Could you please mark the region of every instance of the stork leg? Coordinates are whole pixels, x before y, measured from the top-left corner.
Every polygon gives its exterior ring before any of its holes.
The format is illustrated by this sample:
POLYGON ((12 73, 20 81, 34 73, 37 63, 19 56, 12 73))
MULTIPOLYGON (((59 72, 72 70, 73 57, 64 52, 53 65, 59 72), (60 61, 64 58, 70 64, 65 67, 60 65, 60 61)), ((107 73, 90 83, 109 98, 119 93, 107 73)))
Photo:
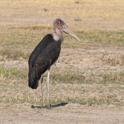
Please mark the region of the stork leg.
POLYGON ((47 94, 48 106, 46 107, 50 108, 51 107, 50 102, 50 96, 49 91, 50 93, 49 89, 50 77, 50 70, 49 68, 47 75, 47 86, 46 84, 47 88, 47 94))
POLYGON ((41 77, 41 92, 42 102, 42 106, 44 106, 44 100, 43 87, 43 77, 41 77))

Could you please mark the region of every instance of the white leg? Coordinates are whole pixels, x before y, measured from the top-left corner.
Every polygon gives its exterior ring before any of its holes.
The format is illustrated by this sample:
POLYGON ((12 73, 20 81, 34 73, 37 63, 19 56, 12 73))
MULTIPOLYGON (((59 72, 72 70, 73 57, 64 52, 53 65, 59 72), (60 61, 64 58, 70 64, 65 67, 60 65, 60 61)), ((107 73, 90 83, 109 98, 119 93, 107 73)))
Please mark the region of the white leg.
POLYGON ((48 108, 50 108, 50 96, 49 91, 50 93, 49 89, 50 77, 50 69, 48 70, 47 79, 47 94, 48 104, 48 108))
POLYGON ((44 100, 43 87, 43 77, 41 77, 41 92, 42 102, 42 106, 44 106, 44 100))

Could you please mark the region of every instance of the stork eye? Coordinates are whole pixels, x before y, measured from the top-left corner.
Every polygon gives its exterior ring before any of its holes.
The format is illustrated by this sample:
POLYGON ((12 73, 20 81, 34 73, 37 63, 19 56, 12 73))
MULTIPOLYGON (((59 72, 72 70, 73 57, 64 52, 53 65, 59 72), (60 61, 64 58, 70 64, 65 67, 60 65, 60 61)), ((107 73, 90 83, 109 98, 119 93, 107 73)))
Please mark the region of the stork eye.
POLYGON ((57 24, 60 25, 61 23, 60 19, 59 21, 58 19, 57 24))

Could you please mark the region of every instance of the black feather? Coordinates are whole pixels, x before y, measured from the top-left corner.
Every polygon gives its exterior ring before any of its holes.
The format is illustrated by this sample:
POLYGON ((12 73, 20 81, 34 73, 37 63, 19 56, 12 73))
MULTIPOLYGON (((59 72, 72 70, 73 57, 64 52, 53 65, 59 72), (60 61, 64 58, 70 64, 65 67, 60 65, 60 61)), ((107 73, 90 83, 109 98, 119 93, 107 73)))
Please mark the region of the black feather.
POLYGON ((28 64, 29 64, 28 82, 29 87, 33 88, 31 89, 36 89, 38 86, 38 81, 40 80, 41 76, 46 70, 50 69, 51 65, 58 59, 60 53, 61 47, 61 41, 55 41, 53 38, 52 34, 47 34, 49 35, 46 35, 36 47, 31 54, 29 58, 28 64))

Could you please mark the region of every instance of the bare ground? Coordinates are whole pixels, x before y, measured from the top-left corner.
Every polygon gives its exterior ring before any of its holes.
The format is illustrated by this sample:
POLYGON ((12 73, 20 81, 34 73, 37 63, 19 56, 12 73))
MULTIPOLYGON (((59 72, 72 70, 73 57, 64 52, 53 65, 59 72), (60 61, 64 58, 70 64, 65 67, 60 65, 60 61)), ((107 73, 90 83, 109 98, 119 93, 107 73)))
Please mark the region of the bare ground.
MULTIPOLYGON (((0 104, 0 123, 3 124, 67 124, 119 124, 123 124, 124 122, 124 113, 123 102, 121 106, 111 104, 109 105, 89 105, 83 105, 76 103, 70 103, 70 101, 67 105, 63 106, 56 107, 49 110, 50 109, 41 108, 43 109, 35 108, 31 108, 32 104, 28 103, 17 104, 13 103, 5 103, 4 105, 4 102, 0 104)), ((76 51, 75 50, 68 48, 62 50, 62 53, 59 60, 56 65, 53 69, 62 68, 57 71, 59 71, 63 72, 63 69, 71 66, 73 69, 77 69, 80 73, 83 72, 87 73, 91 69, 96 75, 103 72, 103 71, 108 72, 121 70, 123 66, 118 67, 118 62, 116 63, 117 60, 122 59, 118 55, 118 51, 120 53, 119 55, 123 57, 123 49, 116 50, 119 48, 103 48, 105 49, 97 48, 91 48, 90 50, 82 49, 76 49, 76 51), (113 68, 107 60, 107 56, 113 57, 112 56, 114 55, 115 60, 114 61, 115 67, 113 68), (100 66, 102 65, 104 61, 101 60, 105 59, 105 62, 104 66, 100 66), (72 57, 76 57, 73 60, 72 57)), ((99 93, 97 88, 97 84, 92 83, 94 84, 74 84, 76 85, 72 88, 75 88, 77 95, 71 94, 71 90, 67 92, 64 88, 62 91, 63 85, 67 88, 70 85, 66 84, 58 84, 58 90, 60 90, 61 91, 54 90, 56 91, 52 91, 51 95, 55 95, 56 94, 61 97, 62 94, 62 97, 66 96, 78 98, 78 96, 81 97, 80 94, 80 86, 87 87, 88 87, 89 92, 84 93, 84 97, 86 95, 89 97, 95 96, 99 96, 99 93)), ((20 68, 27 68, 27 64, 24 60, 22 61, 12 61, 1 63, 8 67, 12 67, 12 66, 20 68)), ((123 91, 118 91, 117 96, 118 98, 120 93, 121 93, 120 98, 122 103, 124 98, 123 91)), ((51 86, 52 90, 56 89, 57 88, 54 84, 53 86, 51 86)), ((27 91, 33 95, 35 93, 29 90, 27 91)), ((40 90, 38 89, 36 93, 40 95, 40 90)), ((108 92, 106 88, 104 94, 105 96, 108 92)), ((13 96, 9 94, 13 93, 11 92, 9 90, 8 95, 13 96)), ((114 93, 116 94, 116 89, 114 89, 114 93)), ((122 61, 122 65, 123 64, 122 60, 120 60, 120 64, 122 61)), ((103 87, 101 87, 102 91, 103 87)), ((27 95, 29 94, 24 94, 27 95)))
MULTIPOLYGON (((31 108, 31 106, 36 100, 42 98, 36 96, 39 95, 40 97, 40 89, 37 90, 37 95, 35 95, 34 91, 28 89, 27 84, 27 78, 21 79, 20 75, 16 75, 15 72, 16 77, 10 77, 5 73, 9 78, 4 77, 1 72, 0 79, 0 124, 124 124, 124 77, 124 52, 123 45, 118 47, 113 46, 111 47, 104 47, 102 46, 92 47, 92 44, 86 45, 84 44, 83 48, 63 48, 60 58, 57 63, 53 68, 53 73, 58 74, 54 70, 58 72, 60 77, 59 81, 56 81, 55 84, 51 84, 51 99, 71 99, 78 100, 75 102, 68 102, 68 104, 64 106, 56 107, 49 110, 45 109, 31 108), (79 77, 74 84, 68 84, 69 78, 65 83, 67 77, 61 77, 61 73, 65 72, 67 69, 75 74, 78 73, 81 78, 79 77)), ((124 4, 123 0, 103 0, 97 0, 94 2, 91 0, 85 0, 79 1, 67 0, 69 1, 61 0, 56 2, 56 0, 47 1, 33 0, 28 1, 20 0, 22 1, 14 0, 0 0, 0 25, 6 29, 6 32, 0 28, 1 38, 1 45, 0 49, 6 50, 5 51, 4 55, 0 57, 0 65, 4 66, 7 68, 17 68, 23 72, 27 74, 27 60, 24 59, 14 60, 11 57, 11 52, 7 51, 8 50, 12 51, 14 54, 12 45, 15 45, 14 49, 17 44, 25 44, 17 40, 15 37, 23 39, 27 38, 26 40, 31 41, 38 41, 34 37, 35 34, 31 33, 32 38, 28 39, 28 32, 25 37, 21 36, 25 34, 22 29, 15 30, 15 32, 11 34, 12 30, 5 27, 9 26, 14 27, 28 27, 30 31, 30 26, 44 26, 49 28, 51 23, 53 19, 60 16, 66 20, 76 31, 89 30, 110 30, 114 31, 117 30, 119 31, 124 29, 124 22, 123 24, 124 16, 124 4), (17 41, 19 42, 10 42, 10 47, 8 47, 9 43, 8 40, 17 41), (3 58, 7 53, 10 58, 3 58), (9 34, 9 37, 5 37, 9 34), (64 7, 60 6, 63 5, 64 7)), ((25 48, 25 53, 26 53, 32 50, 32 45, 29 49, 25 48)), ((26 45, 22 46, 18 51, 20 52, 26 45)), ((40 29, 37 33, 40 35, 40 29)))
POLYGON ((105 108, 107 107, 101 108, 103 107, 94 107, 82 106, 78 104, 67 104, 67 105, 63 107, 55 108, 49 110, 47 109, 32 109, 29 104, 19 105, 18 104, 16 105, 7 107, 3 107, 0 112, 0 123, 3 124, 67 124, 65 123, 70 124, 123 124, 124 122, 124 113, 122 108, 118 108, 118 109, 113 107, 105 108))

